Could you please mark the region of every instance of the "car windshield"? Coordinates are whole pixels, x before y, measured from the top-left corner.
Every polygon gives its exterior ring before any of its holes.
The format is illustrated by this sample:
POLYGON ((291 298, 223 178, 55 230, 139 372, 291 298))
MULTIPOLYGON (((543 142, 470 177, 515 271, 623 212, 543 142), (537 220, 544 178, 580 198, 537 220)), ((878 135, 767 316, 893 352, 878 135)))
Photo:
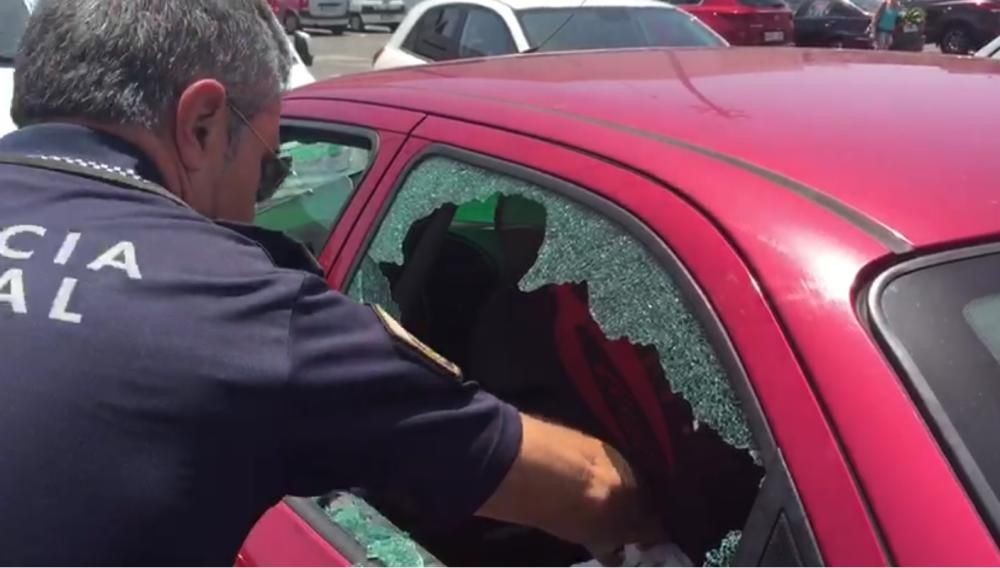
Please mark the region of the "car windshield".
POLYGON ((717 47, 726 45, 717 36, 688 13, 668 7, 582 7, 578 8, 551 8, 523 10, 518 12, 518 17, 530 46, 539 51, 652 47, 693 47, 704 46, 717 47))
POLYGON ((993 506, 1000 491, 1000 454, 997 450, 996 431, 1000 421, 1000 271, 1000 253, 994 245, 991 251, 968 251, 932 259, 934 263, 907 271, 891 279, 874 300, 872 311, 879 331, 887 341, 911 385, 911 389, 938 435, 946 451, 995 528, 1000 524, 1000 507, 993 506))
POLYGON ((12 63, 29 16, 29 9, 23 0, 5 0, 0 2, 0 63, 12 63))

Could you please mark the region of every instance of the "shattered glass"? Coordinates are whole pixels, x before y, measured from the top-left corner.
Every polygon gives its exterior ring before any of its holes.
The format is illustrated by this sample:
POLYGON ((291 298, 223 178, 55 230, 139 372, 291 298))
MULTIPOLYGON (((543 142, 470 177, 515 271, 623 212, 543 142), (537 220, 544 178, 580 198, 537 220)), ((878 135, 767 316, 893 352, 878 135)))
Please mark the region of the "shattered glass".
POLYGON ((723 539, 719 546, 706 554, 704 566, 711 567, 732 566, 741 541, 742 535, 742 531, 730 531, 723 539))
POLYGON ((360 283, 351 282, 351 295, 359 299, 373 298, 389 289, 389 283, 377 268, 377 263, 404 264, 403 244, 411 225, 448 203, 459 205, 473 201, 489 201, 495 194, 518 195, 542 204, 546 209, 545 237, 537 260, 518 286, 527 293, 548 284, 588 282, 591 314, 610 340, 624 338, 635 344, 655 347, 672 389, 690 402, 696 420, 713 428, 728 443, 740 449, 752 449, 752 436, 722 367, 697 320, 686 308, 677 287, 648 251, 612 223, 574 203, 543 191, 532 184, 449 159, 436 157, 421 162, 407 177, 404 190, 399 192, 369 250, 365 260, 377 269, 360 270, 360 283))
POLYGON ((403 531, 398 528, 361 499, 349 494, 344 494, 326 506, 325 511, 331 520, 348 532, 365 548, 366 559, 387 567, 400 567, 407 566, 418 567, 439 565, 435 558, 426 553, 403 531))
POLYGON ((393 299, 389 282, 382 272, 377 263, 371 257, 366 255, 363 259, 350 283, 347 294, 359 302, 382 306, 394 319, 401 320, 400 308, 393 299))

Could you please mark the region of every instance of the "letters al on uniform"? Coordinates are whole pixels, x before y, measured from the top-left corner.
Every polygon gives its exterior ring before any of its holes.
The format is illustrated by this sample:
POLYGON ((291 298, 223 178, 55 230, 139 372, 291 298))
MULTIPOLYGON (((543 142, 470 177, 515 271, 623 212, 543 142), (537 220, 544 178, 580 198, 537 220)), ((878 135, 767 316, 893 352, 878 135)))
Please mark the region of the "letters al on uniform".
MULTIPOLYGON (((37 297, 32 291, 31 284, 33 279, 32 270, 22 265, 24 261, 32 260, 36 254, 35 247, 40 239, 47 239, 53 236, 45 226, 32 224, 20 224, 0 229, 0 314, 4 309, 15 314, 29 315, 43 310, 49 319, 60 322, 78 324, 83 321, 83 314, 72 311, 73 296, 79 286, 88 284, 68 275, 63 276, 56 292, 52 297, 37 297)), ((84 260, 86 269, 95 272, 105 269, 121 270, 123 277, 133 280, 142 280, 135 246, 131 241, 123 240, 112 244, 94 258, 84 260)), ((61 235, 61 243, 51 259, 53 265, 65 266, 76 260, 74 253, 83 236, 80 232, 68 231, 61 235)), ((50 274, 33 276, 37 278, 52 278, 50 274)))

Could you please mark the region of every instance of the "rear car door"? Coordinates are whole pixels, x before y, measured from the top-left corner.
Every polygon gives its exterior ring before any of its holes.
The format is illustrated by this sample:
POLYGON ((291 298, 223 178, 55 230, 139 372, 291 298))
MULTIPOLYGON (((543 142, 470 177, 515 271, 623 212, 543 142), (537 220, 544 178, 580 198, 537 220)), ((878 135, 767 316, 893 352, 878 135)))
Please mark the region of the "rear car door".
POLYGON ((801 46, 825 46, 831 37, 830 33, 833 22, 829 15, 829 11, 834 4, 834 0, 808 0, 799 7, 795 15, 795 44, 801 46))
MULTIPOLYGON (((511 133, 432 116, 416 129, 375 193, 344 248, 359 253, 332 266, 328 281, 361 301, 388 305, 420 339, 459 363, 485 388, 529 410, 605 434, 666 491, 658 494, 674 538, 695 563, 811 565, 824 561, 873 564, 885 561, 849 471, 801 371, 744 265, 709 221, 666 189, 611 163, 511 133), (773 426, 796 440, 792 457, 775 441, 773 426), (565 385, 540 384, 552 376, 567 377, 565 385), (629 201, 640 195, 656 195, 656 203, 629 201), (498 376, 487 370, 517 362, 498 376), (706 371, 700 378, 690 374, 690 368, 706 371), (854 526, 846 539, 842 523, 854 526)), ((483 564, 482 550, 502 534, 509 538, 493 554, 529 549, 555 563, 583 560, 533 534, 474 522, 441 535, 398 512, 390 501, 385 511, 438 558, 450 563, 483 564)), ((542 563, 543 557, 505 557, 504 564, 542 563)))

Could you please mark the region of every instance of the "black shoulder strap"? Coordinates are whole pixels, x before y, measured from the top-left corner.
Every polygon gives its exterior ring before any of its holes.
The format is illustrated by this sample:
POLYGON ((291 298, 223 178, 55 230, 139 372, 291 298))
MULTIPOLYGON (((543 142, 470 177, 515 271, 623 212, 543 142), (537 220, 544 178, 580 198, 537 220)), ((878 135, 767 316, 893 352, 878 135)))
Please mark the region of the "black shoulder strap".
POLYGON ((66 161, 41 157, 4 154, 0 154, 0 164, 17 165, 58 172, 85 177, 128 188, 155 194, 168 199, 186 208, 190 206, 161 186, 138 177, 133 177, 119 173, 113 170, 81 165, 66 161))

